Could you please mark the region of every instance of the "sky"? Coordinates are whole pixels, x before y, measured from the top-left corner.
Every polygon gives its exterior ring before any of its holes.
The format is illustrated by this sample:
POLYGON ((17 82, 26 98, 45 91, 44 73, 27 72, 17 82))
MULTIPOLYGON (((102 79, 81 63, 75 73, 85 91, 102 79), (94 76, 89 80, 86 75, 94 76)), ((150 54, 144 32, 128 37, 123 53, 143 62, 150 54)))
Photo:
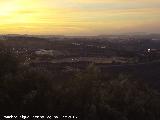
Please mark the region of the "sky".
POLYGON ((156 33, 160 33, 160 0, 0 0, 0 34, 43 34, 66 35, 90 35, 113 34, 132 33, 137 32, 156 33))

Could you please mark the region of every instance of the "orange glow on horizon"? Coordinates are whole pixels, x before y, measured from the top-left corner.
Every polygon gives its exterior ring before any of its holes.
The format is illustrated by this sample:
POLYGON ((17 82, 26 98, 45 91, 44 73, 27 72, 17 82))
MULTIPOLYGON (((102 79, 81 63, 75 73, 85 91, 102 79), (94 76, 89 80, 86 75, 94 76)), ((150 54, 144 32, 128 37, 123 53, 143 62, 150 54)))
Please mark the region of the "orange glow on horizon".
POLYGON ((73 0, 33 0, 2 0, 0 3, 1 10, 0 11, 0 33, 3 34, 46 34, 53 34, 76 35, 91 35, 116 33, 127 32, 158 32, 160 29, 160 0, 140 0, 136 2, 132 2, 129 0, 118 0, 120 1, 114 0, 113 1, 107 0, 84 0, 86 1, 80 0, 75 1, 73 0))

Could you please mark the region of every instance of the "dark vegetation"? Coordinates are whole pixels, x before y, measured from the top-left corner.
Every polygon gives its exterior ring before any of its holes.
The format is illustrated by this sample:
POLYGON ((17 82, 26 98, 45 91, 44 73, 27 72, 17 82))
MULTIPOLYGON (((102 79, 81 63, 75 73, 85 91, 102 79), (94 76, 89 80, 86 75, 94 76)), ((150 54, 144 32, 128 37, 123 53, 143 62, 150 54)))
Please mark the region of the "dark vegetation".
POLYGON ((77 72, 77 71, 70 73, 64 73, 61 71, 54 71, 48 70, 44 68, 33 67, 26 65, 22 64, 23 62, 18 59, 12 52, 9 52, 3 48, 0 53, 0 113, 11 113, 44 114, 71 115, 76 115, 79 119, 86 120, 160 120, 160 93, 146 82, 142 80, 135 79, 132 75, 120 73, 116 75, 111 73, 102 75, 101 71, 92 64, 88 66, 85 70, 77 72))

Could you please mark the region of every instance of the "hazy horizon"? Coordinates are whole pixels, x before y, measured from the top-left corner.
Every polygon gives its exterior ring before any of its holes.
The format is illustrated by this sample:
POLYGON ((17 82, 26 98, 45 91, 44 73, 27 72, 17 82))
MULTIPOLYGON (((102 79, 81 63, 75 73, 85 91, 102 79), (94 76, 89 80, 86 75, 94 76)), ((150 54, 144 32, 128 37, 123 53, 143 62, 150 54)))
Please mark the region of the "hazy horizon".
POLYGON ((113 34, 136 33, 160 33, 160 0, 137 0, 133 1, 127 0, 100 0, 66 0, 22 0, 1 0, 0 3, 1 10, 0 13, 0 34, 15 34, 48 35, 54 35, 77 36, 92 36, 113 34))
POLYGON ((21 35, 19 36, 23 35, 21 36, 25 35, 24 36, 26 35, 33 36, 31 35, 36 36, 112 36, 127 35, 160 35, 160 31, 159 33, 157 32, 158 33, 154 32, 154 33, 149 32, 151 33, 147 32, 149 33, 145 32, 130 32, 126 33, 128 32, 124 33, 123 32, 119 33, 114 33, 106 34, 108 33, 104 34, 85 34, 75 35, 77 34, 73 35, 59 34, 38 34, 34 33, 36 34, 32 33, 31 34, 29 33, 30 34, 24 33, 6 33, 4 34, 0 33, 0 35, 21 35))

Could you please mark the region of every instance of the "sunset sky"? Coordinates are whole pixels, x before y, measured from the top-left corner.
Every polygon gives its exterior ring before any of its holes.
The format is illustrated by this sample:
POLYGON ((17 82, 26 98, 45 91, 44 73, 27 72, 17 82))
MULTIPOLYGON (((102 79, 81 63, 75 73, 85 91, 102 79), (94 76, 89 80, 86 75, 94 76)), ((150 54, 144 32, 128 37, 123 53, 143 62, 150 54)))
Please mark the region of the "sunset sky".
POLYGON ((126 33, 139 32, 156 33, 160 33, 160 0, 0 0, 0 34, 41 34, 76 35, 88 35, 111 34, 115 34, 126 33))

